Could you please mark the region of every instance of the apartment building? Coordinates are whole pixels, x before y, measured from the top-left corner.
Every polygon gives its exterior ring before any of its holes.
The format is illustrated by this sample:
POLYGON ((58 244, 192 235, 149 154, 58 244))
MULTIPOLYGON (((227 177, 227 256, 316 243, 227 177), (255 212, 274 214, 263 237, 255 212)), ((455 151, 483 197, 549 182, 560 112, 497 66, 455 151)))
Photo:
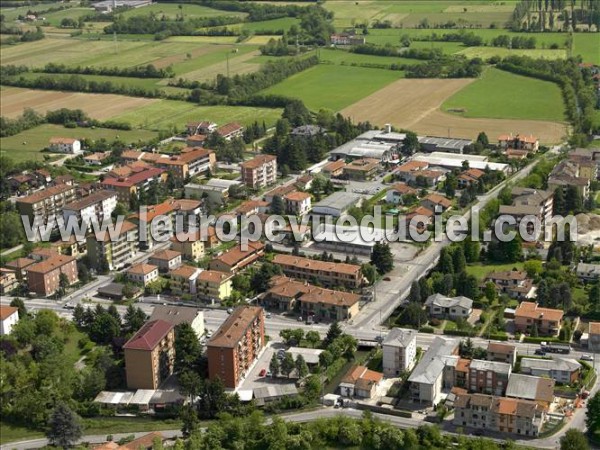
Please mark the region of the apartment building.
POLYGON ((204 175, 213 172, 216 166, 216 155, 214 151, 209 149, 189 147, 182 149, 181 154, 172 156, 167 158, 161 158, 156 160, 153 164, 157 167, 163 169, 174 176, 177 180, 182 181, 189 177, 194 177, 204 175))
POLYGON ((343 287, 351 289, 355 289, 361 286, 363 281, 362 272, 360 266, 351 264, 320 261, 307 258, 284 254, 276 254, 273 260, 273 263, 280 266, 285 275, 294 278, 304 280, 317 279, 322 285, 330 287, 343 287))
POLYGON ((188 295, 195 299, 198 292, 197 287, 197 282, 199 275, 202 271, 202 269, 186 265, 181 265, 181 266, 169 272, 170 278, 170 287, 173 293, 174 294, 179 296, 184 295, 188 295))
POLYGON ((468 390, 472 392, 482 393, 501 396, 505 393, 509 378, 512 371, 512 366, 508 363, 474 359, 469 363, 468 390))
POLYGON ((207 348, 209 379, 213 380, 220 377, 226 388, 235 389, 240 381, 249 370, 261 352, 265 344, 264 323, 264 313, 262 308, 254 306, 240 306, 234 310, 207 343, 207 348))
POLYGON ((15 274, 18 281, 22 281, 26 280, 26 269, 37 261, 29 258, 25 258, 21 257, 6 263, 5 267, 10 270, 14 271, 15 274))
POLYGON ((159 279, 159 273, 158 266, 150 264, 144 263, 139 263, 129 268, 126 272, 127 277, 129 281, 136 283, 142 284, 144 287, 151 283, 159 279))
POLYGON ((312 206, 311 201, 311 195, 305 192, 292 192, 283 197, 286 212, 293 215, 300 216, 304 215, 310 212, 312 206))
POLYGON ((427 298, 425 305, 428 309, 431 317, 444 319, 445 318, 453 320, 460 319, 468 319, 473 311, 473 300, 463 296, 452 297, 447 297, 441 294, 433 294, 427 298))
POLYGON ((242 250, 241 246, 237 245, 228 251, 210 261, 210 269, 228 273, 234 274, 244 269, 257 261, 261 257, 264 255, 264 245, 260 242, 247 242, 247 250, 242 250))
POLYGON ((554 392, 555 382, 553 379, 513 373, 510 377, 506 390, 506 397, 515 398, 534 401, 541 405, 546 410, 554 400, 554 392))
POLYGON ((348 179, 358 181, 366 181, 372 179, 378 172, 381 167, 380 160, 372 158, 365 158, 363 159, 357 159, 352 161, 344 166, 343 173, 348 179))
POLYGON ((64 206, 76 200, 76 187, 64 184, 49 187, 26 197, 16 199, 16 206, 20 215, 26 215, 31 221, 38 220, 42 223, 46 223, 63 215, 63 210, 64 206))
POLYGON ((108 232, 88 235, 86 239, 88 256, 93 267, 98 268, 106 268, 109 270, 115 270, 121 268, 130 261, 136 254, 138 250, 138 230, 136 225, 128 221, 123 221, 122 226, 114 234, 113 239, 108 232))
POLYGON ((168 272, 178 268, 182 265, 182 253, 172 250, 167 249, 160 251, 156 252, 150 256, 149 260, 150 264, 156 265, 161 272, 168 272))
POLYGON ((515 345, 503 343, 495 342, 489 342, 487 349, 487 359, 490 361, 502 362, 507 363, 514 367, 517 357, 517 350, 515 345))
POLYGON ((590 182, 595 180, 595 178, 591 178, 591 172, 585 163, 581 163, 567 159, 559 162, 553 169, 548 178, 548 189, 554 191, 559 188, 565 192, 569 186, 575 186, 585 200, 589 195, 590 189, 590 182), (582 168, 583 164, 587 168, 582 168))
POLYGON ((203 270, 199 275, 197 281, 197 288, 198 296, 206 300, 214 301, 215 299, 220 301, 229 297, 232 292, 232 279, 233 275, 225 272, 212 270, 203 270))
POLYGON ((521 373, 534 376, 550 378, 561 384, 572 384, 577 382, 581 374, 581 365, 577 360, 570 358, 538 359, 536 358, 522 358, 521 363, 521 373))
POLYGON ((539 335, 545 335, 552 336, 557 335, 560 330, 564 313, 562 310, 556 309, 539 307, 537 303, 531 302, 521 302, 516 309, 514 322, 515 330, 524 333, 531 333, 535 327, 539 335))
POLYGON ((117 204, 117 195, 114 191, 100 190, 73 202, 66 204, 63 208, 63 216, 66 222, 72 216, 76 217, 79 223, 85 222, 91 225, 92 221, 96 220, 100 225, 104 219, 109 220, 117 204))
POLYGON ((28 290, 42 296, 49 296, 55 293, 59 289, 61 274, 64 274, 67 278, 69 286, 78 280, 78 272, 76 259, 70 256, 55 254, 27 267, 27 278, 28 290))
MULTIPOLYGON (((518 187, 511 190, 512 198, 512 205, 501 205, 499 211, 499 215, 513 216, 518 226, 524 218, 530 216, 538 220, 541 226, 538 232, 542 233, 545 225, 549 224, 553 214, 553 202, 554 192, 528 188, 522 188, 518 187)), ((531 233, 534 229, 534 224, 528 224, 528 231, 531 233)))
POLYGON ((186 323, 190 325, 195 332, 197 337, 200 338, 204 335, 205 330, 204 321, 204 315, 203 311, 197 308, 181 306, 161 305, 156 305, 153 309, 150 321, 157 320, 162 320, 170 323, 175 327, 181 324, 186 323))
POLYGON ((0 268, 0 295, 6 295, 9 293, 19 285, 17 277, 15 271, 4 268, 0 268))
POLYGON ((535 297, 535 289, 533 285, 533 280, 527 277, 527 272, 520 270, 511 270, 509 271, 493 272, 488 274, 485 278, 482 287, 483 289, 488 282, 494 283, 497 291, 501 294, 506 294, 512 298, 521 299, 527 299, 535 297))
POLYGON ((273 155, 262 154, 257 156, 254 158, 241 164, 241 174, 243 183, 247 186, 253 189, 257 189, 265 187, 275 182, 277 177, 277 158, 273 155))
POLYGON ((104 189, 117 192, 118 201, 128 205, 132 197, 138 198, 142 192, 147 192, 150 186, 154 183, 161 183, 166 181, 167 177, 167 172, 163 169, 152 167, 147 167, 136 171, 127 176, 111 177, 106 177, 100 182, 100 186, 104 189))
POLYGON ((385 338, 382 343, 383 356, 382 358, 383 370, 384 376, 392 378, 397 377, 406 372, 410 371, 414 363, 416 356, 416 343, 417 331, 408 329, 392 328, 385 338))
POLYGON ((545 410, 534 401, 513 399, 482 394, 460 394, 454 403, 454 414, 453 425, 491 431, 510 433, 525 436, 538 436, 541 431, 545 418, 545 410))
POLYGON ((186 233, 179 233, 170 238, 171 244, 171 250, 177 251, 183 255, 183 258, 192 261, 198 261, 204 257, 205 253, 205 248, 204 243, 201 239, 200 231, 190 231, 186 233))
POLYGON ((164 242, 174 234, 175 230, 176 202, 172 199, 168 199, 161 203, 153 205, 147 205, 145 211, 140 209, 140 212, 129 216, 129 220, 138 225, 140 245, 142 249, 152 249, 157 243, 164 242))
POLYGON ((163 320, 152 320, 145 323, 142 327, 123 347, 124 353, 127 384, 128 389, 157 389, 173 372, 175 357, 175 336, 173 324, 163 320))

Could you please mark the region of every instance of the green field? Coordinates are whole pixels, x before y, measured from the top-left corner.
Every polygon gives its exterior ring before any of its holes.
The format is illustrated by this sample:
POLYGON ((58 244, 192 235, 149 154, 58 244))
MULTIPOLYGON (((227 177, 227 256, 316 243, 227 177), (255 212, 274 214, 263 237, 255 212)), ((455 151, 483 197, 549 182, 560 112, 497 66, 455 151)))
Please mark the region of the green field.
POLYGON ((523 263, 517 262, 518 263, 502 264, 495 264, 487 265, 485 264, 467 265, 466 270, 468 274, 476 276, 479 280, 483 280, 490 272, 505 271, 511 270, 514 268, 521 270, 523 269, 523 263))
POLYGON ((158 131, 175 128, 181 131, 188 121, 196 121, 209 120, 221 124, 229 122, 238 122, 242 124, 252 123, 256 120, 265 121, 268 127, 274 124, 281 116, 282 110, 256 107, 210 106, 199 106, 187 102, 168 100, 161 100, 152 104, 148 105, 114 118, 114 120, 129 122, 132 126, 158 131))
POLYGON ((185 19, 202 17, 233 16, 243 18, 248 14, 241 12, 236 12, 219 10, 199 5, 187 4, 155 3, 151 5, 126 11, 121 14, 125 17, 129 17, 142 15, 146 15, 153 13, 160 17, 164 15, 165 17, 174 19, 179 15, 183 14, 185 19))
POLYGON ((94 12, 94 8, 83 8, 75 7, 60 11, 47 13, 44 14, 45 21, 54 26, 59 26, 61 22, 64 18, 68 18, 77 20, 81 17, 94 12))
POLYGON ((53 155, 50 153, 40 153, 41 150, 48 146, 49 138, 56 137, 69 137, 83 139, 85 138, 94 140, 104 138, 111 141, 117 138, 127 143, 136 143, 140 141, 147 141, 157 136, 157 133, 145 130, 132 130, 128 131, 97 128, 67 128, 57 125, 45 124, 25 131, 13 136, 0 139, 0 155, 7 156, 16 161, 37 160, 42 160, 44 154, 53 155))
POLYGON ((447 100, 442 106, 442 110, 455 109, 466 109, 462 116, 474 118, 526 119, 560 121, 565 121, 563 101, 559 87, 553 83, 517 75, 497 69, 491 68, 484 72, 481 78, 470 84, 447 100))
POLYGON ((491 47, 462 47, 464 48, 457 53, 464 55, 469 58, 473 58, 477 57, 487 59, 496 56, 500 57, 515 56, 527 56, 536 59, 563 59, 567 57, 567 49, 514 49, 491 47))
POLYGON ((272 87, 261 92, 268 94, 282 95, 302 99, 309 109, 316 111, 322 108, 326 108, 336 111, 340 110, 371 94, 392 82, 402 77, 402 72, 378 69, 345 66, 327 65, 319 65, 295 75, 272 87))
POLYGON ((574 45, 573 54, 582 56, 584 61, 600 65, 600 33, 574 33, 574 45))

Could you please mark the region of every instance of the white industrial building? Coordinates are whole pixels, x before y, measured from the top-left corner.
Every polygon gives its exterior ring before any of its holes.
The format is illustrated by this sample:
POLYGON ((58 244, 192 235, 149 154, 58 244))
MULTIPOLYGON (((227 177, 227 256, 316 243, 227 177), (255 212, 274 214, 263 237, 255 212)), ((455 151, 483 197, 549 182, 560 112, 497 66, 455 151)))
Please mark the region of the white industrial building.
POLYGON ((412 158, 413 161, 427 162, 431 166, 437 166, 449 169, 462 168, 464 160, 469 163, 469 168, 484 170, 487 168, 494 171, 500 171, 507 173, 510 167, 508 164, 489 162, 487 157, 479 155, 468 155, 443 152, 434 152, 429 154, 423 153, 416 153, 412 158))
POLYGON ((312 212, 315 215, 320 215, 338 217, 342 216, 350 207, 358 206, 362 203, 363 197, 358 194, 341 191, 332 194, 313 205, 312 212))

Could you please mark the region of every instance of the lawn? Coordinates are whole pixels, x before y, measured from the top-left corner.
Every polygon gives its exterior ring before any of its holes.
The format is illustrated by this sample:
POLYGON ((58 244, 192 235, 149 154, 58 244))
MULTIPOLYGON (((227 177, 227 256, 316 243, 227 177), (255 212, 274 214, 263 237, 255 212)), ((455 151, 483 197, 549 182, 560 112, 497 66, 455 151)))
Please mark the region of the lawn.
POLYGON ((584 61, 600 65, 600 33, 574 33, 574 45, 573 54, 582 56, 584 61))
POLYGON ((42 160, 44 154, 51 155, 53 154, 39 152, 47 146, 51 137, 65 137, 95 139, 105 138, 110 141, 118 138, 128 143, 135 143, 149 140, 158 136, 155 132, 144 130, 132 130, 128 131, 99 128, 66 128, 61 126, 49 124, 45 124, 9 137, 0 138, 0 155, 9 157, 17 162, 29 160, 42 160))
POLYGON ((402 73, 388 70, 356 67, 342 67, 334 65, 319 65, 292 76, 280 83, 263 91, 264 94, 282 95, 302 99, 309 109, 316 111, 322 108, 326 108, 336 111, 340 110, 371 94, 392 82, 402 77, 402 73))
POLYGON ((188 102, 168 100, 162 100, 129 112, 115 118, 115 120, 124 121, 132 124, 132 126, 154 130, 168 130, 173 127, 182 130, 187 122, 192 121, 210 120, 220 124, 234 121, 243 124, 250 124, 256 120, 260 122, 265 121, 268 126, 272 126, 280 117, 283 110, 256 107, 212 106, 198 106, 188 102))
POLYGON ((517 75, 494 68, 490 68, 484 72, 481 78, 470 84, 449 98, 441 107, 445 111, 452 109, 464 109, 463 117, 471 118, 527 119, 540 120, 565 121, 565 109, 559 87, 554 83, 517 75))
POLYGON ((523 262, 516 262, 518 263, 502 264, 483 264, 467 265, 466 270, 468 274, 476 276, 479 280, 483 280, 487 274, 491 272, 504 271, 513 270, 511 269, 516 268, 519 270, 523 269, 523 262))

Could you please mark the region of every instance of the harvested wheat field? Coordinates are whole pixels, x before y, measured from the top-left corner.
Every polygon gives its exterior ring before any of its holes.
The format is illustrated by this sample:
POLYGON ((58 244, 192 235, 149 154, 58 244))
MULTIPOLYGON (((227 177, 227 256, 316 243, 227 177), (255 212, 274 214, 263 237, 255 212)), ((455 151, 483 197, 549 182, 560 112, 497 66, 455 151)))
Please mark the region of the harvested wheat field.
POLYGON ((471 79, 401 79, 366 97, 341 111, 344 115, 349 116, 355 121, 369 121, 377 126, 389 123, 399 128, 409 129, 419 133, 428 135, 460 137, 474 139, 480 131, 484 131, 491 137, 507 133, 525 133, 538 135, 542 143, 559 143, 568 131, 565 123, 546 121, 502 119, 466 118, 442 112, 439 108, 445 100, 475 80, 471 79))
MULTIPOLYGON (((252 59, 260 55, 260 51, 256 50, 239 56, 234 56, 229 58, 229 70, 231 74, 244 74, 257 71, 260 67, 260 64, 248 62, 252 59)), ((223 61, 200 69, 185 73, 185 78, 189 80, 198 81, 211 81, 215 79, 218 74, 226 73, 227 63, 223 61)), ((159 83, 163 84, 164 80, 159 83)))
POLYGON ((100 120, 105 120, 153 103, 158 100, 140 98, 109 94, 96 94, 33 90, 9 87, 11 88, 3 88, 0 92, 0 115, 11 118, 21 115, 25 108, 30 108, 40 113, 63 108, 74 109, 81 109, 91 117, 100 120))

